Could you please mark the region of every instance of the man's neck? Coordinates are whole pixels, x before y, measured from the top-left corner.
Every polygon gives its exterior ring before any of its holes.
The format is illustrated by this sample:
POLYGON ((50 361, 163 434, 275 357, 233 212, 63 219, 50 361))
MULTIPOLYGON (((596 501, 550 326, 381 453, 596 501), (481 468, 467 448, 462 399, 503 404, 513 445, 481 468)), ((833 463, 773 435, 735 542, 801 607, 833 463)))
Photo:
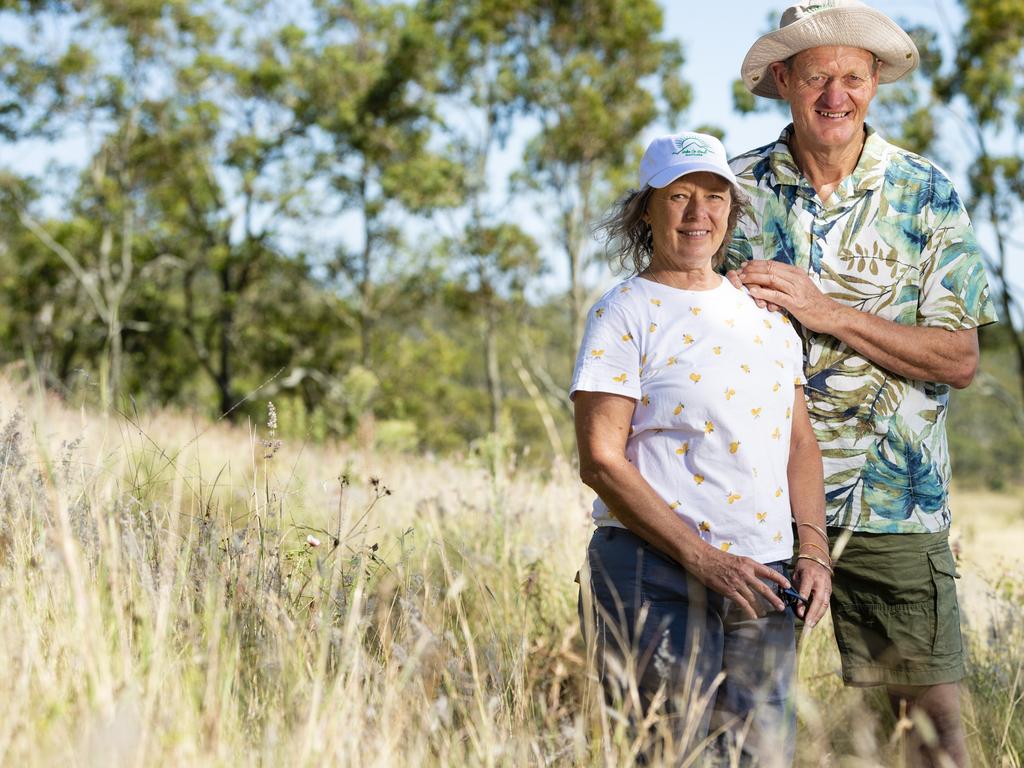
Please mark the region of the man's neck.
POLYGON ((837 186, 856 169, 866 140, 866 132, 862 131, 857 139, 844 147, 806 148, 794 132, 789 142, 789 149, 798 168, 816 191, 820 200, 824 202, 830 197, 837 186))

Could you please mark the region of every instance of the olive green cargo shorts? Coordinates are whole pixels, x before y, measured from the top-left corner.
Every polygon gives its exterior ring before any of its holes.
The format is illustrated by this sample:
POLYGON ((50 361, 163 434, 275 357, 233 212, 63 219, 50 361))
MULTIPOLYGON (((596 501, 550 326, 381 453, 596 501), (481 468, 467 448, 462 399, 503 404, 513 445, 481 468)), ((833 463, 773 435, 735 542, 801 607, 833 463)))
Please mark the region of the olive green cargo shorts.
MULTIPOLYGON (((831 611, 835 633, 841 657, 844 683, 855 686, 893 685, 926 686, 957 681, 964 677, 964 661, 955 578, 955 562, 948 543, 948 531, 923 534, 885 534, 853 533, 835 562, 831 611)), ((831 550, 843 529, 828 529, 831 550)))

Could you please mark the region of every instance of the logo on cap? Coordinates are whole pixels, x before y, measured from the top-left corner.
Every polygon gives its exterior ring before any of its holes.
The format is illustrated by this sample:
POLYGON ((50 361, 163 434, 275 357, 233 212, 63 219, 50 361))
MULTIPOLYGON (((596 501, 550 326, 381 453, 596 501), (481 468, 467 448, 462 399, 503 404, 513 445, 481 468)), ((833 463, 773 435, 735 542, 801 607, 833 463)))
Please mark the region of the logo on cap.
POLYGON ((684 138, 678 138, 673 141, 678 150, 672 153, 673 155, 694 156, 701 157, 712 151, 710 145, 701 138, 691 136, 684 138))

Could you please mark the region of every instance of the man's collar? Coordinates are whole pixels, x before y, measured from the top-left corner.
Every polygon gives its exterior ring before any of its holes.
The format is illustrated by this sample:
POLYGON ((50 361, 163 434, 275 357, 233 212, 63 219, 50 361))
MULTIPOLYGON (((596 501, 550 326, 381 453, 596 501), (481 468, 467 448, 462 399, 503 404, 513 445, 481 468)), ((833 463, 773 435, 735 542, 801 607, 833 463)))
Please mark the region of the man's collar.
MULTIPOLYGON (((844 194, 848 194, 878 187, 884 181, 885 163, 883 162, 888 144, 870 125, 865 124, 865 143, 856 167, 852 173, 842 181, 837 189, 842 189, 844 194)), ((811 188, 809 183, 800 170, 790 150, 790 142, 793 132, 792 122, 784 129, 769 153, 770 166, 777 184, 811 188)))

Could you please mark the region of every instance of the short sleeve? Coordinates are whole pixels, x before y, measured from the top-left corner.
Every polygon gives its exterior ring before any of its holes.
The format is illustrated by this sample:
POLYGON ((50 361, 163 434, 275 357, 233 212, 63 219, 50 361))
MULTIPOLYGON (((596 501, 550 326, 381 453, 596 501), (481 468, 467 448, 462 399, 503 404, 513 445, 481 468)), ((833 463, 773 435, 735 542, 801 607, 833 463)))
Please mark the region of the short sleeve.
MULTIPOLYGON (((974 230, 966 210, 951 183, 947 180, 933 184, 933 190, 940 190, 946 194, 934 194, 930 205, 923 214, 933 219, 928 227, 929 235, 921 260, 921 290, 918 306, 918 322, 922 325, 958 330, 976 327, 994 322, 998 319, 974 230)), ((937 169, 934 174, 941 180, 946 179, 937 169)))
POLYGON ((606 298, 598 302, 589 312, 583 337, 577 357, 569 394, 571 400, 577 391, 603 392, 622 395, 638 400, 641 396, 640 378, 640 327, 634 315, 618 301, 611 301, 606 298))

